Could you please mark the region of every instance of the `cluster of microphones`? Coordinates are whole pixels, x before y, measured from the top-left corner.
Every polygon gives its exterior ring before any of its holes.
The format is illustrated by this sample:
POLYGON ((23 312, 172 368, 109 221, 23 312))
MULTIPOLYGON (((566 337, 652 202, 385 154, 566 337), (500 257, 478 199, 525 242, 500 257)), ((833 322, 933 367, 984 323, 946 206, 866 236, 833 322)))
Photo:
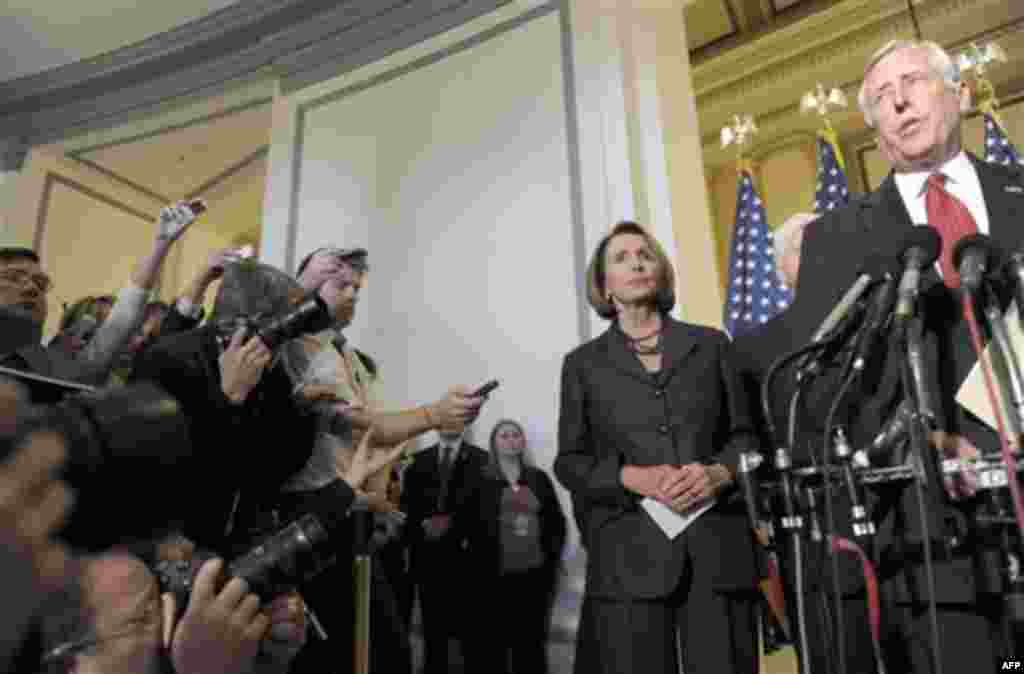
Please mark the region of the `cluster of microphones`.
MULTIPOLYGON (((874 534, 874 526, 859 494, 860 485, 870 480, 873 466, 892 466, 907 445, 917 418, 934 427, 937 418, 922 338, 923 323, 918 299, 922 286, 922 277, 939 259, 943 240, 932 226, 918 226, 909 232, 893 254, 873 254, 861 267, 860 273, 803 347, 776 360, 763 380, 762 402, 771 437, 775 440, 775 424, 772 419, 772 380, 787 366, 795 363, 795 378, 799 385, 808 383, 842 360, 842 372, 836 405, 846 389, 862 375, 874 354, 891 343, 904 349, 907 373, 905 399, 898 404, 874 436, 855 449, 840 428, 829 434, 821 464, 827 466, 836 458, 835 471, 825 470, 824 480, 834 475, 847 490, 853 510, 852 524, 855 536, 874 534)), ((1003 321, 997 298, 1012 293, 1019 307, 1024 306, 1024 253, 1005 254, 987 235, 975 234, 962 238, 953 249, 952 260, 960 278, 960 291, 989 310, 985 312, 990 324, 1003 321)), ((762 512, 761 486, 776 487, 786 510, 781 518, 784 529, 802 529, 803 522, 790 478, 793 466, 787 445, 795 438, 792 434, 775 453, 773 461, 779 480, 764 486, 755 475, 765 458, 753 452, 742 455, 737 472, 753 525, 770 528, 771 519, 762 512)), ((991 325, 993 333, 1002 328, 991 325)))

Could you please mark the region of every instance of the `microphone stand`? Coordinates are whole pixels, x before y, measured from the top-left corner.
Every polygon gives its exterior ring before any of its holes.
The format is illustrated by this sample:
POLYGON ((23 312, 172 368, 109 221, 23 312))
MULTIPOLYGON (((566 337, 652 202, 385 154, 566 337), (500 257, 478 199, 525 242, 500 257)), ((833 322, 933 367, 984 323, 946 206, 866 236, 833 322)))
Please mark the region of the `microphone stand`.
MULTIPOLYGON (((804 565, 805 561, 802 536, 803 518, 797 511, 791 474, 792 460, 789 448, 780 445, 775 451, 774 464, 779 476, 783 502, 784 516, 781 521, 790 543, 793 561, 794 590, 796 606, 797 638, 800 674, 812 674, 809 649, 810 643, 807 632, 805 578, 804 565)), ((789 404, 788 446, 792 447, 796 441, 797 413, 802 392, 802 382, 798 382, 789 404)))
MULTIPOLYGON (((991 514, 986 524, 996 530, 1001 550, 1002 568, 998 569, 998 577, 1002 580, 1004 601, 1001 613, 1001 619, 1005 653, 1012 653, 1015 649, 1015 636, 1024 626, 1024 583, 1018 569, 1022 555, 1019 521, 1010 515, 1004 493, 999 494, 989 491, 985 500, 991 514)), ((1014 442, 1019 443, 1023 435, 1021 414, 1024 409, 1024 383, 1018 359, 997 303, 991 300, 986 284, 980 290, 980 301, 992 335, 990 349, 995 383, 1004 406, 1007 429, 1014 442)), ((1016 479, 1016 462, 1005 465, 1008 482, 1016 479)))
POLYGON ((923 318, 916 313, 905 319, 900 336, 903 342, 904 357, 901 363, 901 378, 905 393, 913 408, 909 424, 914 483, 918 504, 926 580, 929 596, 928 610, 933 674, 942 674, 942 662, 939 652, 940 636, 938 626, 934 566, 928 513, 925 504, 925 480, 929 481, 933 490, 942 488, 929 438, 935 419, 931 401, 927 399, 927 391, 920 384, 923 380, 923 318))
POLYGON ((981 299, 984 314, 990 327, 992 337, 991 350, 994 374, 1004 403, 1008 403, 1007 425, 1012 438, 1019 443, 1022 433, 1022 411, 1024 411, 1024 384, 1018 359, 1011 342, 1002 315, 997 304, 989 300, 983 288, 981 299))
MULTIPOLYGON (((784 512, 781 522, 787 541, 792 553, 796 628, 795 633, 799 670, 800 674, 812 674, 809 649, 810 642, 807 633, 804 560, 803 542, 801 536, 803 522, 797 510, 792 479, 792 460, 790 449, 795 441, 797 412, 802 391, 802 378, 798 378, 797 386, 789 402, 788 439, 787 444, 778 444, 774 451, 773 462, 779 476, 784 512)), ((809 344, 779 358, 769 368, 762 382, 761 399, 765 421, 768 428, 768 436, 776 443, 776 427, 771 407, 771 390, 773 381, 784 366, 805 354, 826 349, 832 340, 826 340, 809 344)))
POLYGON ((373 514, 365 503, 359 503, 354 505, 350 512, 353 525, 353 539, 355 554, 353 566, 354 601, 354 655, 353 670, 354 674, 370 674, 370 624, 372 573, 372 558, 371 539, 373 528, 373 514))
MULTIPOLYGON (((807 631, 804 563, 805 559, 802 536, 803 518, 799 513, 794 495, 791 448, 795 446, 797 433, 797 414, 804 387, 820 370, 816 361, 806 365, 802 362, 797 378, 797 385, 789 403, 787 443, 776 446, 774 457, 774 466, 778 472, 784 512, 781 522, 792 552, 795 602, 797 627, 796 632, 799 674, 812 674, 809 647, 810 643, 807 631)), ((773 380, 786 364, 815 351, 824 352, 834 344, 845 337, 844 332, 837 330, 831 338, 813 342, 779 358, 770 366, 762 382, 761 401, 769 437, 776 443, 776 428, 770 402, 773 380)), ((831 652, 829 645, 825 644, 826 654, 831 652)))

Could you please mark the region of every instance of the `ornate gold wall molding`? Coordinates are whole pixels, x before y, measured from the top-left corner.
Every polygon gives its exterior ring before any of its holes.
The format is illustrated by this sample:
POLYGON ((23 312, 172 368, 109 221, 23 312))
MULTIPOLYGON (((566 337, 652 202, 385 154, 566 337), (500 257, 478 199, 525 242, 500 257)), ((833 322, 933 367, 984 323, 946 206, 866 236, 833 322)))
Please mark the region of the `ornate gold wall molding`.
MULTIPOLYGON (((913 27, 904 0, 847 0, 694 67, 694 79, 706 166, 716 166, 729 161, 732 155, 718 148, 719 129, 734 113, 754 114, 760 128, 759 145, 803 131, 812 133, 820 123, 816 117, 800 115, 798 102, 801 95, 819 82, 843 88, 851 102, 852 109, 837 115, 833 121, 843 136, 862 133, 864 129, 855 102, 864 63, 873 51, 890 39, 913 36, 913 27)), ((1020 86, 1013 73, 1018 69, 1014 64, 1024 63, 1024 4, 1016 0, 931 0, 915 7, 924 36, 955 50, 973 40, 999 39, 1008 45, 1011 61, 994 73, 997 87, 1002 86, 1001 95, 1015 95, 1020 86)))

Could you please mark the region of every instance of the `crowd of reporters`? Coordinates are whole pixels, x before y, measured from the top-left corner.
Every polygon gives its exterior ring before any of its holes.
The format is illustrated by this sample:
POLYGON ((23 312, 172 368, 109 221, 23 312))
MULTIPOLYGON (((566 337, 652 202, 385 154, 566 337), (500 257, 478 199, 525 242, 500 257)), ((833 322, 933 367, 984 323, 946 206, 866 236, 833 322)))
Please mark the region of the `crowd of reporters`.
MULTIPOLYGON (((359 590, 351 580, 357 553, 371 560, 369 625, 372 671, 412 672, 409 636, 413 593, 439 578, 411 580, 406 543, 426 531, 458 557, 450 568, 432 568, 430 574, 459 583, 458 572, 470 570, 468 539, 487 540, 491 530, 465 514, 483 499, 486 466, 522 466, 511 479, 542 493, 548 538, 542 553, 522 570, 545 567, 542 603, 549 602, 566 529, 549 477, 510 459, 435 464, 422 489, 435 489, 442 478, 452 501, 415 510, 424 495, 402 490, 403 468, 418 463, 406 450, 409 441, 430 430, 461 439, 485 400, 466 386, 451 387, 436 403, 385 413, 377 405, 379 374, 375 361, 346 342, 343 330, 351 322, 368 265, 365 249, 319 248, 304 259, 295 278, 250 258, 251 250, 215 250, 181 295, 169 304, 148 301, 167 256, 205 207, 181 201, 160 211, 152 251, 138 261, 127 284, 116 295, 88 296, 64 307, 57 334, 44 344, 43 332, 53 280, 31 248, 0 248, 0 460, 0 595, 5 596, 0 631, 0 671, 230 673, 353 671, 356 659, 359 590), (208 317, 203 306, 215 281, 221 282, 208 317)), ((466 638, 466 621, 441 612, 423 630, 433 634, 440 623, 456 620, 455 636, 466 638)), ((489 650, 473 646, 489 635, 477 630, 462 648, 467 662, 489 650)), ((530 501, 533 528, 537 527, 536 501, 530 501)), ((500 571, 499 558, 486 561, 500 571)))

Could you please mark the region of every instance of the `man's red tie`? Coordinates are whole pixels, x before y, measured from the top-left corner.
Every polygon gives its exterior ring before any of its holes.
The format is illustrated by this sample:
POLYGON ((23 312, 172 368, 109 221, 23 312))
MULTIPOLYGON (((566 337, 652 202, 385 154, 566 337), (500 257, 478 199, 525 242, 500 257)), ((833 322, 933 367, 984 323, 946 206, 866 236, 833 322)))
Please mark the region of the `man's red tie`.
POLYGON ((932 174, 928 179, 926 198, 926 209, 929 222, 939 232, 942 242, 940 264, 945 283, 952 288, 957 288, 960 284, 959 274, 952 262, 953 251, 957 243, 964 237, 978 232, 976 221, 963 203, 945 189, 946 176, 942 174, 932 174))

